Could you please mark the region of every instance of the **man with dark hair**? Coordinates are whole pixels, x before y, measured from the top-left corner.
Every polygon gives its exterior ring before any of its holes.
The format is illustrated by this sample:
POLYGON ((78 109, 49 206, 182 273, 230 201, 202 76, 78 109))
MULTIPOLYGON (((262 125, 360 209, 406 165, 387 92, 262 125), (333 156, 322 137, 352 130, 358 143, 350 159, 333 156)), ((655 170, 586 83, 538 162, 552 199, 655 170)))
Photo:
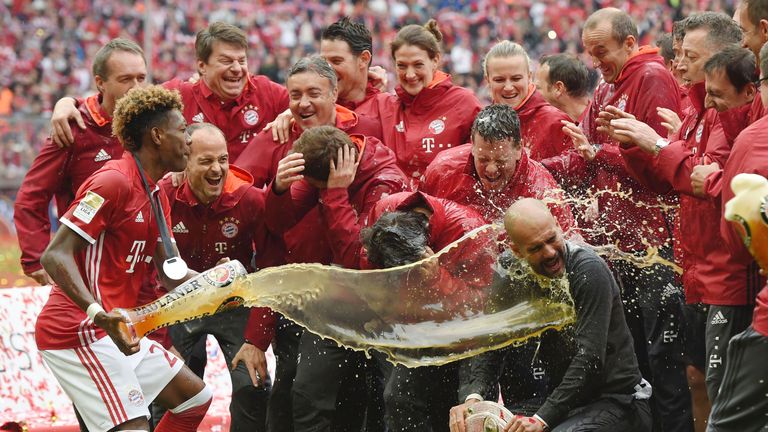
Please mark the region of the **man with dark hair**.
POLYGON ((504 209, 521 197, 547 198, 553 200, 550 205, 564 233, 576 228, 571 211, 556 181, 542 165, 528 157, 521 144, 520 121, 514 109, 506 104, 493 104, 480 111, 474 121, 471 131, 472 146, 460 146, 441 152, 427 168, 420 190, 434 196, 450 200, 472 208, 483 216, 487 223, 493 223, 501 219, 504 209))
MULTIPOLYGON (((230 157, 235 161, 251 139, 288 107, 288 95, 284 87, 271 81, 265 76, 249 74, 247 60, 248 41, 244 31, 235 26, 221 22, 215 22, 197 33, 195 44, 197 59, 197 68, 200 72, 200 79, 193 83, 176 78, 163 84, 166 88, 179 90, 184 104, 184 117, 190 123, 210 122, 225 132, 230 157)), ((53 139, 61 146, 72 144, 71 130, 68 124, 69 119, 81 120, 76 106, 81 101, 64 98, 57 102, 51 121, 54 129, 53 139)))
POLYGON ((590 85, 591 81, 589 69, 575 56, 564 54, 555 54, 542 57, 539 64, 539 68, 536 74, 536 86, 546 101, 567 114, 575 123, 580 123, 589 106, 592 89, 590 85))
MULTIPOLYGON (((445 199, 434 197, 422 192, 402 192, 385 197, 375 205, 368 217, 369 228, 363 230, 362 236, 368 264, 373 268, 388 268, 415 262, 432 255, 460 238, 470 231, 485 224, 484 219, 472 209, 445 199)), ((399 365, 394 366, 384 393, 387 426, 389 430, 397 432, 419 430, 441 431, 447 428, 449 411, 456 402, 461 362, 446 365, 409 368, 399 365)), ((456 285, 448 282, 448 278, 462 279, 462 275, 444 275, 436 285, 437 298, 434 302, 452 303, 448 297, 459 298, 466 296, 466 290, 459 289, 449 294, 448 289, 456 285)))
MULTIPOLYGON (((407 179, 397 166, 394 154, 374 137, 350 134, 312 117, 297 115, 298 122, 305 122, 307 127, 293 144, 293 152, 280 160, 267 196, 267 225, 272 232, 284 233, 289 261, 294 262, 316 262, 356 269, 360 267, 360 231, 371 208, 386 195, 407 189, 407 179), (318 126, 308 127, 311 121, 318 126)), ((340 347, 334 341, 322 339, 312 333, 304 332, 299 343, 299 358, 293 390, 294 431, 325 430, 359 430, 364 420, 366 399, 364 378, 366 361, 362 355, 340 347)), ((292 100, 296 96, 303 100, 305 90, 291 90, 292 100)), ((293 77, 318 74, 304 72, 293 77)), ((328 111, 333 111, 331 99, 328 111)))
MULTIPOLYGON (((751 50, 755 56, 759 68, 761 64, 761 49, 768 40, 768 0, 742 0, 737 8, 739 24, 743 30, 742 46, 751 50)), ((764 108, 759 98, 755 98, 748 116, 747 125, 751 124, 763 117, 768 109, 764 108)))
MULTIPOLYGON (((562 177, 590 178, 588 188, 601 192, 595 198, 594 216, 585 217, 581 227, 589 244, 615 244, 625 253, 643 255, 649 245, 660 248, 662 255, 670 259, 672 254, 672 218, 662 210, 665 204, 674 204, 674 197, 661 196, 638 182, 628 171, 621 154, 621 143, 601 129, 602 111, 608 106, 617 106, 653 128, 658 134, 666 134, 667 130, 657 110, 665 108, 676 113, 680 110, 679 86, 665 66, 657 48, 639 45, 635 26, 627 13, 614 8, 604 8, 589 16, 582 33, 582 41, 596 68, 600 70, 603 80, 594 93, 594 99, 580 127, 568 122, 564 128, 575 141, 577 149, 584 159, 571 157, 568 174, 562 177), (622 197, 622 192, 631 189, 631 197, 622 197)), ((665 430, 689 430, 691 421, 688 387, 682 353, 680 305, 681 289, 675 285, 675 276, 672 270, 660 265, 639 269, 627 262, 617 261, 614 266, 622 285, 629 326, 636 344, 636 351, 641 369, 655 387, 653 404, 665 430)), ((650 166, 652 158, 650 154, 647 159, 650 166)))
MULTIPOLYGON (((388 95, 380 91, 382 68, 370 68, 373 50, 371 33, 365 25, 352 21, 349 17, 345 17, 325 28, 321 36, 319 55, 326 59, 335 72, 338 78, 338 104, 362 116, 372 120, 380 127, 379 105, 376 101, 388 95), (374 73, 374 69, 380 69, 374 73)), ((283 144, 290 139, 290 120, 294 117, 292 113, 286 112, 271 126, 273 139, 278 140, 283 144)), ((381 138, 382 132, 380 130, 371 135, 381 138)))
POLYGON ((755 56, 747 49, 734 46, 729 46, 714 54, 704 65, 706 89, 706 102, 707 106, 715 109, 719 112, 723 112, 752 103, 757 92, 754 82, 757 80, 755 56))
MULTIPOLYGON (((288 140, 284 143, 273 141, 272 131, 263 131, 252 139, 243 154, 234 162, 252 175, 256 187, 264 187, 274 181, 279 162, 291 151, 293 145, 305 130, 321 125, 334 126, 349 134, 358 134, 376 140, 373 135, 380 132, 379 123, 336 104, 338 92, 337 75, 325 59, 316 55, 300 59, 288 70, 286 84, 290 97, 289 108, 295 120, 291 126, 288 140)), ((269 431, 289 431, 293 421, 291 409, 291 387, 294 379, 298 344, 301 327, 279 315, 277 325, 275 351, 277 362, 276 377, 271 397, 274 403, 270 403, 267 422, 269 431)), ((287 263, 318 262, 330 261, 331 257, 324 254, 323 249, 316 249, 306 242, 304 229, 297 228, 285 234, 286 252, 281 258, 287 263)), ((247 364, 261 359, 254 346, 246 341, 241 350, 247 364)), ((261 328, 259 324, 261 314, 252 314, 251 323, 247 327, 251 340, 258 339, 256 328, 261 328)))
MULTIPOLYGON (((250 272, 276 263, 269 261, 281 258, 268 249, 268 237, 263 224, 265 195, 262 189, 254 188, 250 174, 229 163, 225 135, 215 126, 208 123, 197 123, 187 128, 191 139, 189 161, 185 170, 185 180, 180 186, 174 186, 170 177, 163 179, 159 185, 170 201, 172 231, 181 255, 192 269, 202 271, 214 267, 222 258, 238 259, 250 272)), ((238 308, 230 311, 172 326, 169 331, 173 344, 187 363, 198 342, 210 334, 216 338, 227 363, 235 366, 230 371, 232 383, 232 397, 230 407, 232 431, 264 431, 267 402, 270 388, 266 368, 266 359, 264 355, 273 337, 274 317, 268 308, 255 308, 253 313, 262 317, 263 336, 249 341, 262 356, 256 366, 249 368, 250 362, 238 366, 239 360, 235 355, 244 342, 244 329, 249 317, 249 309, 238 308)))
MULTIPOLYGON (((555 220, 544 203, 532 198, 524 198, 511 205, 504 216, 504 224, 512 251, 517 258, 526 262, 538 278, 545 279, 565 278, 576 312, 576 323, 559 331, 546 331, 541 338, 537 354, 544 360, 549 380, 549 394, 533 416, 507 419, 506 431, 522 432, 611 431, 649 432, 653 427, 648 399, 652 390, 641 375, 633 348, 633 342, 626 323, 618 285, 606 263, 590 249, 565 240, 555 220)), ((485 387, 491 386, 495 375, 503 373, 498 352, 488 352, 473 359, 469 373, 479 393, 485 387)), ((475 401, 471 399, 451 410, 450 432, 466 432, 465 418, 475 401)), ((513 281, 506 271, 496 283, 499 291, 512 289, 519 281, 513 281)), ((501 262, 505 269, 512 260, 508 259, 501 262)))
MULTIPOLYGON (((759 285, 750 279, 742 288, 744 299, 756 305, 751 315, 743 315, 747 319, 744 331, 729 339, 721 339, 720 344, 728 344, 721 387, 713 405, 709 431, 733 431, 758 430, 765 426, 765 368, 759 366, 765 358, 767 326, 766 309, 768 302, 768 290, 764 287, 765 279, 759 285)), ((765 138, 768 128, 768 117, 762 117, 742 131, 735 140, 731 153, 723 171, 722 205, 735 197, 730 183, 738 173, 754 173, 768 178, 768 149, 765 138)), ((733 224, 722 218, 720 227, 723 238, 731 254, 750 263, 750 268, 757 270, 757 265, 744 243, 740 234, 733 224)), ((760 49, 760 102, 768 107, 768 42, 760 49)))
POLYGON ((683 48, 684 56, 679 66, 685 81, 690 84, 689 95, 697 111, 684 117, 679 134, 665 140, 644 123, 628 118, 615 118, 611 121, 612 133, 618 140, 637 147, 622 150, 623 155, 629 168, 641 181, 662 193, 674 191, 680 194, 680 233, 678 237, 683 253, 683 280, 687 304, 702 303, 709 306, 708 318, 695 320, 705 326, 706 350, 706 382, 710 401, 716 396, 722 378, 723 342, 747 327, 753 304, 744 293, 749 280, 760 277, 749 269, 750 261, 735 261, 720 237, 711 235, 711 227, 720 223, 721 209, 702 189, 694 189, 691 179, 695 165, 712 165, 716 168, 725 166, 730 148, 718 119, 718 115, 705 100, 705 65, 714 54, 728 47, 736 47, 741 39, 741 32, 737 24, 726 14, 711 12, 691 14, 686 20, 683 48), (650 165, 642 152, 654 156, 650 165))
POLYGON ((371 63, 373 50, 371 33, 364 25, 350 20, 348 16, 332 24, 322 32, 320 44, 320 55, 325 58, 334 69, 339 80, 339 104, 356 112, 360 115, 377 118, 378 110, 375 103, 379 91, 369 79, 368 69, 371 63))
POLYGON ((675 52, 673 46, 673 37, 671 33, 665 33, 658 37, 656 41, 656 46, 660 49, 659 53, 664 59, 665 64, 670 71, 673 71, 673 63, 675 59, 675 52))
POLYGON ((331 66, 322 56, 315 55, 299 59, 288 71, 286 82, 290 97, 289 108, 294 120, 287 141, 283 143, 274 142, 271 132, 263 131, 251 140, 242 156, 235 161, 237 165, 250 172, 254 179, 254 183, 258 188, 268 184, 274 179, 279 161, 288 154, 293 144, 305 130, 315 126, 325 125, 334 126, 350 134, 360 134, 376 138, 380 137, 380 123, 337 104, 339 89, 339 79, 331 66))
POLYGON ((158 190, 156 183, 167 172, 184 170, 189 154, 189 139, 181 112, 181 101, 177 93, 154 86, 144 89, 134 89, 121 98, 114 110, 113 131, 126 151, 121 159, 109 162, 85 181, 71 207, 61 218, 62 226, 41 258, 42 264, 55 283, 49 299, 36 321, 35 338, 42 356, 83 417, 89 431, 128 430, 148 430, 148 404, 154 400, 169 410, 154 430, 159 432, 195 430, 204 417, 212 398, 212 391, 181 362, 159 344, 146 338, 137 340, 124 330, 127 319, 113 308, 131 308, 139 306, 138 294, 150 271, 149 263, 153 260, 164 287, 171 288, 196 274, 187 270, 179 280, 173 280, 164 270, 168 253, 177 253, 161 224, 171 228, 163 215, 169 212, 168 200, 158 190))
POLYGON ((143 51, 135 42, 124 39, 114 39, 103 46, 95 55, 92 68, 94 80, 99 93, 87 98, 80 108, 85 127, 75 130, 75 142, 71 147, 61 148, 48 138, 26 175, 14 203, 14 219, 21 251, 21 262, 24 273, 42 285, 46 285, 52 282, 40 263, 40 257, 50 241, 51 224, 48 214, 49 203, 54 196, 58 214, 63 215, 76 195, 81 184, 93 173, 110 160, 119 158, 123 151, 118 140, 112 134, 111 120, 116 102, 132 88, 143 85, 147 72, 143 51))

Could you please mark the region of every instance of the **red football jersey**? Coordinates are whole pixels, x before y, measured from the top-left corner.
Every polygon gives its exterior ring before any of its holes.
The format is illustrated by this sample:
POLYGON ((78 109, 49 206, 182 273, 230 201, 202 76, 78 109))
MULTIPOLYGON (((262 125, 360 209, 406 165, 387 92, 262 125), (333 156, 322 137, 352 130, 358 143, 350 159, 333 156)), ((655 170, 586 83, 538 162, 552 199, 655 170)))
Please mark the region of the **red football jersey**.
MULTIPOLYGON (((108 311, 116 307, 127 308, 138 306, 138 296, 143 282, 151 270, 150 266, 159 238, 159 232, 135 162, 131 154, 126 152, 120 160, 110 162, 86 180, 78 192, 76 199, 61 219, 62 224, 73 230, 90 244, 75 256, 79 272, 86 286, 97 301, 108 311)), ((107 334, 92 323, 86 314, 55 284, 48 301, 37 319, 35 333, 38 348, 45 350, 71 348, 92 343, 107 334)), ((166 197, 148 178, 153 194, 158 194, 166 215, 170 215, 170 208, 166 197)))

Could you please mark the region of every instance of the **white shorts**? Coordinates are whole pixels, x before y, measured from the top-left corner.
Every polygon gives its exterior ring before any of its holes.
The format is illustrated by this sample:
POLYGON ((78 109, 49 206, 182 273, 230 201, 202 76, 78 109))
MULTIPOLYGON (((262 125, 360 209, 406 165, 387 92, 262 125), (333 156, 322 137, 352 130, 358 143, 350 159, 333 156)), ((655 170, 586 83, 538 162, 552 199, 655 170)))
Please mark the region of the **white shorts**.
POLYGON ((73 402, 90 432, 107 431, 131 419, 149 416, 148 406, 182 368, 184 362, 167 351, 160 344, 143 337, 140 342, 140 351, 130 356, 125 356, 117 347, 108 335, 89 345, 70 349, 40 351, 43 358, 65 392, 73 402))

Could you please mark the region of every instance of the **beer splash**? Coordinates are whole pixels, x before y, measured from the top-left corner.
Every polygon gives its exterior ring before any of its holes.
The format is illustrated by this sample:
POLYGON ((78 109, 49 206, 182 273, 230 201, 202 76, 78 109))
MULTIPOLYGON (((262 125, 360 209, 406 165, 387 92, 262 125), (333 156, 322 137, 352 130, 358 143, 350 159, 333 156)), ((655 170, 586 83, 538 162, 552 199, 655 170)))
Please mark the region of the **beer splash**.
POLYGON ((501 248, 498 240, 504 231, 498 225, 486 225, 471 232, 431 257, 415 263, 388 269, 360 271, 316 264, 294 264, 270 268, 232 280, 242 266, 236 261, 223 264, 205 272, 150 304, 122 312, 129 320, 129 328, 135 338, 159 328, 218 312, 239 304, 269 307, 287 316, 312 332, 352 349, 367 352, 371 349, 383 352, 390 361, 410 367, 444 364, 510 345, 519 344, 550 329, 560 329, 576 320, 566 278, 536 280, 527 264, 515 260, 505 251, 506 266, 499 265, 501 248))
MULTIPOLYGON (((384 352, 392 362, 407 366, 440 365, 513 344, 519 344, 550 329, 560 329, 575 319, 566 279, 550 280, 538 277, 523 263, 513 262, 509 270, 498 265, 504 232, 498 225, 488 225, 472 232, 430 258, 411 264, 390 269, 361 271, 311 264, 295 264, 266 269, 230 283, 216 285, 203 278, 204 283, 189 281, 156 302, 124 313, 133 323, 134 336, 139 337, 158 328, 203 316, 240 304, 269 307, 282 313, 315 333, 334 340, 341 345, 364 352, 373 349, 384 352), (499 286, 504 275, 510 276, 511 284, 499 286), (506 293, 502 302, 498 293, 506 293)), ((644 256, 625 252, 612 244, 592 246, 604 259, 626 261, 643 271, 658 264, 680 271, 679 266, 661 257, 658 250, 645 242, 647 249, 644 256)), ((570 196, 564 200, 578 212, 593 201, 570 196)), ((601 226, 593 229, 606 233, 620 231, 618 227, 601 226)), ((675 209, 660 201, 659 208, 669 211, 675 209)), ((564 202, 549 196, 544 202, 564 202)))
POLYGON ((408 367, 441 365, 513 344, 521 343, 550 329, 560 329, 576 320, 565 277, 542 285, 533 280, 530 269, 520 262, 507 270, 499 265, 499 237, 503 231, 497 225, 487 225, 473 231, 428 259, 395 268, 362 271, 311 264, 297 264, 265 269, 235 282, 237 292, 252 290, 244 303, 248 306, 267 306, 282 313, 310 331, 354 350, 366 351, 374 349, 385 354, 390 361, 408 367), (511 275, 512 285, 502 276, 511 275))

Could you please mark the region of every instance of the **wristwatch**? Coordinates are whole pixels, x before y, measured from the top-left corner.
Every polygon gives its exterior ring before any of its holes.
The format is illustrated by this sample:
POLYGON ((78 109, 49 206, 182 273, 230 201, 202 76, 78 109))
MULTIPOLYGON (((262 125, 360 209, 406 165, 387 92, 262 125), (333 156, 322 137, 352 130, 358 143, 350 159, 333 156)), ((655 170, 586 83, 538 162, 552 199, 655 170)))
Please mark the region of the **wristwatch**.
POLYGON ((654 148, 654 153, 657 155, 664 148, 670 144, 668 139, 663 138, 659 138, 656 142, 654 148))

